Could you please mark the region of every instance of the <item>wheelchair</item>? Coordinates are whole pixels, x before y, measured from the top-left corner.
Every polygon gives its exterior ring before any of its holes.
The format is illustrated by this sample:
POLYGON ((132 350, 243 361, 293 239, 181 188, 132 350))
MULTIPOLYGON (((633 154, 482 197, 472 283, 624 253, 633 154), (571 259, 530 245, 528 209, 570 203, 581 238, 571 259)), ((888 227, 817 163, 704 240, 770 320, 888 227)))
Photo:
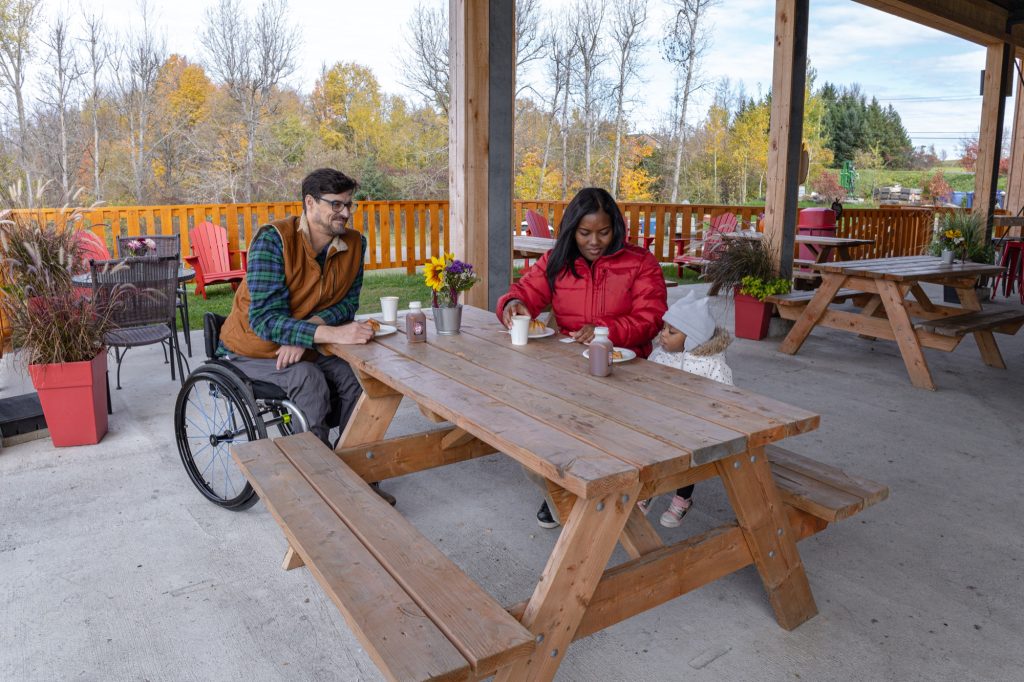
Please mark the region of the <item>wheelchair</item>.
POLYGON ((278 385, 249 378, 229 360, 216 356, 221 326, 226 318, 209 312, 204 315, 204 332, 207 360, 190 374, 179 391, 174 410, 174 426, 179 455, 191 481, 206 499, 228 510, 243 511, 258 502, 258 496, 234 462, 228 450, 232 444, 268 438, 268 430, 276 428, 282 436, 308 430, 307 418, 278 385))

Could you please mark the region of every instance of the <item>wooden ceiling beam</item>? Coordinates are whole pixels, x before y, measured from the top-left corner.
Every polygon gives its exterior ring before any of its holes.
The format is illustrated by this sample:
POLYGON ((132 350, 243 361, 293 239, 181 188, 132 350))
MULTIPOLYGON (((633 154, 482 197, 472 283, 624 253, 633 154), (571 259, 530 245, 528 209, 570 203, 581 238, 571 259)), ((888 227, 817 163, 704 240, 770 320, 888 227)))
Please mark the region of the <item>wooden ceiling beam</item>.
POLYGON ((1024 46, 1024 26, 1019 25, 1011 26, 1008 10, 989 0, 855 0, 859 3, 982 45, 987 45, 997 42, 1010 42, 1018 46, 1024 46))

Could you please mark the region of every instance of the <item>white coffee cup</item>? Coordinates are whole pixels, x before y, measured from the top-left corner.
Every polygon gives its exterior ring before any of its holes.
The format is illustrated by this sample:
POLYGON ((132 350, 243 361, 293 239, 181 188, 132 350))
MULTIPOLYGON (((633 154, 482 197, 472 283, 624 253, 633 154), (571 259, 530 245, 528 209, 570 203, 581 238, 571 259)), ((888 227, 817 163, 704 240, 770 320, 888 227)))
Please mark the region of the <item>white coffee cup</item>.
POLYGON ((521 346, 527 344, 529 336, 530 316, 526 315, 512 315, 511 339, 512 344, 521 346))
POLYGON ((397 314, 399 297, 395 296, 385 296, 380 299, 383 321, 384 323, 392 324, 397 321, 397 314))

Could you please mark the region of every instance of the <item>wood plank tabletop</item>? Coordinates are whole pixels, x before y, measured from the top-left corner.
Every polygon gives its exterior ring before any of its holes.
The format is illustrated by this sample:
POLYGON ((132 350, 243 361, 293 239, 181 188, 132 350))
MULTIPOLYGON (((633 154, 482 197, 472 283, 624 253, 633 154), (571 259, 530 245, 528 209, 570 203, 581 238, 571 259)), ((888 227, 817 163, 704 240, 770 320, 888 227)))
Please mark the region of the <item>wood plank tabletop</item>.
POLYGON ((944 263, 940 257, 921 255, 819 263, 815 263, 811 267, 822 272, 877 279, 900 281, 929 280, 943 280, 999 274, 1005 268, 997 265, 967 262, 944 263))
POLYGON ((513 236, 513 251, 538 255, 542 255, 555 246, 556 239, 551 238, 524 236, 513 236))
POLYGON ((512 346, 510 336, 491 312, 464 305, 462 334, 448 337, 436 335, 431 321, 427 344, 409 344, 403 333, 380 337, 365 346, 331 346, 329 350, 489 444, 537 470, 535 458, 555 467, 567 477, 563 486, 585 496, 620 484, 629 478, 647 482, 818 427, 818 415, 739 388, 726 386, 671 368, 641 360, 615 364, 612 376, 600 378, 589 375, 581 344, 559 342, 560 335, 530 340, 526 346, 512 346))

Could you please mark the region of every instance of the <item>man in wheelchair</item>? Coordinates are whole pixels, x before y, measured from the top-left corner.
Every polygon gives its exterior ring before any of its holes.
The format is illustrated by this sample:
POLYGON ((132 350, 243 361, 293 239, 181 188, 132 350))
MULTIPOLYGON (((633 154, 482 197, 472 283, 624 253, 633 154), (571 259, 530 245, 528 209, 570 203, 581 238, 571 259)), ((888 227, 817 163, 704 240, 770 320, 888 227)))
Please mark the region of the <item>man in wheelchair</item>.
MULTIPOLYGON (((249 245, 247 273, 236 293, 231 310, 220 331, 218 354, 231 360, 249 378, 278 385, 304 414, 312 432, 330 447, 329 434, 332 428, 344 429, 362 390, 349 364, 338 357, 319 353, 315 343, 366 344, 373 336, 371 325, 354 321, 362 285, 366 240, 361 233, 348 229, 357 182, 340 171, 323 167, 310 173, 302 182, 303 214, 277 220, 261 227, 249 245)), ((380 493, 393 504, 393 497, 380 493)))

